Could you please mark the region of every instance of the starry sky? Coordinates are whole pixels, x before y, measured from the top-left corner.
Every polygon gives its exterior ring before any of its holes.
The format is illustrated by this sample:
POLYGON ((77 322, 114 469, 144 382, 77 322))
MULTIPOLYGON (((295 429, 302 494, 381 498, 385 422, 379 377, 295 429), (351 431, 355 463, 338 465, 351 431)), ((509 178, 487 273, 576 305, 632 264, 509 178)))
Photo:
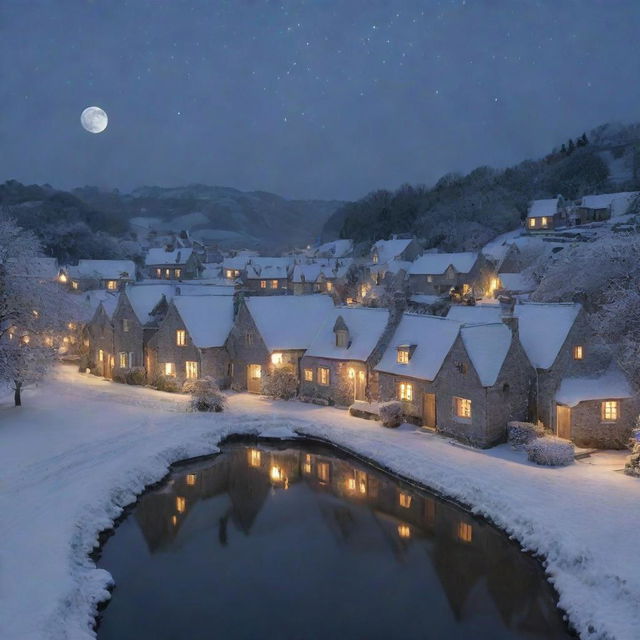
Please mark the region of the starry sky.
POLYGON ((88 184, 126 190, 145 184, 168 186, 201 183, 271 191, 293 198, 355 199, 376 188, 394 188, 405 182, 431 184, 448 171, 466 172, 479 165, 503 166, 542 155, 568 138, 607 121, 640 121, 639 0, 280 0, 3 0, 0 6, 0 182, 11 178, 69 188, 88 184), (89 134, 80 127, 79 114, 88 105, 100 105, 109 115, 109 127, 103 134, 89 134))

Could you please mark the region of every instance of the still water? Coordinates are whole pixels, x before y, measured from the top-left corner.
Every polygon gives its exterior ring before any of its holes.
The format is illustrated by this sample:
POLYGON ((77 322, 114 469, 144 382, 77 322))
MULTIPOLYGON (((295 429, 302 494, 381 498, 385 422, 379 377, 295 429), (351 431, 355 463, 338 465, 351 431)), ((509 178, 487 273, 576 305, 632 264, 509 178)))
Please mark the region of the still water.
POLYGON ((114 576, 116 588, 98 629, 98 640, 303 639, 513 639, 556 639, 569 637, 540 566, 492 526, 426 492, 419 491, 349 457, 315 445, 249 446, 238 443, 226 445, 220 455, 175 471, 163 485, 145 494, 104 546, 99 564, 114 576))

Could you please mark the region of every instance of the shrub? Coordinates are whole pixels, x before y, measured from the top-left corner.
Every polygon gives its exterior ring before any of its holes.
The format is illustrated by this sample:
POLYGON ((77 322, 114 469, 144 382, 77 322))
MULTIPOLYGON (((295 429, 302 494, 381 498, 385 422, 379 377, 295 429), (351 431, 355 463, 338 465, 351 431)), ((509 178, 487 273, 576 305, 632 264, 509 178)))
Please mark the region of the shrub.
POLYGON ((195 380, 187 380, 183 386, 183 392, 191 394, 191 400, 187 410, 193 412, 197 411, 202 412, 220 412, 224 410, 226 403, 226 397, 220 390, 215 381, 211 378, 203 378, 195 380))
POLYGON ((126 384, 127 382, 127 374, 129 370, 124 368, 114 368, 112 372, 112 380, 117 383, 126 384))
POLYGON ((101 377, 103 376, 103 372, 101 367, 95 366, 93 367, 92 367, 90 371, 92 375, 101 377))
POLYGON ((536 439, 531 442, 525 447, 527 452, 529 461, 535 462, 536 464, 548 466, 565 466, 574 463, 575 446, 572 443, 554 436, 545 436, 536 439))
POLYGON ((398 401, 389 401, 391 402, 386 402, 379 405, 379 413, 382 424, 384 427, 395 428, 402 424, 403 412, 402 404, 398 401))
POLYGON ((286 400, 293 398, 297 392, 297 378, 293 366, 289 365, 285 365, 276 368, 268 375, 263 379, 262 386, 262 394, 275 398, 286 400))
POLYGON ((629 445, 632 452, 630 457, 625 466, 624 472, 628 475, 636 477, 640 477, 640 427, 633 430, 629 445))
POLYGON ((157 390, 162 391, 173 393, 177 393, 179 391, 179 387, 177 381, 173 378, 162 375, 158 375, 154 380, 152 384, 157 390))
POLYGON ((541 437, 544 435, 544 428, 535 424, 527 422, 511 421, 507 425, 508 442, 518 449, 541 437))
POLYGON ((127 384, 132 385, 141 385, 145 384, 146 377, 146 373, 144 367, 133 367, 133 368, 126 370, 125 379, 127 384))

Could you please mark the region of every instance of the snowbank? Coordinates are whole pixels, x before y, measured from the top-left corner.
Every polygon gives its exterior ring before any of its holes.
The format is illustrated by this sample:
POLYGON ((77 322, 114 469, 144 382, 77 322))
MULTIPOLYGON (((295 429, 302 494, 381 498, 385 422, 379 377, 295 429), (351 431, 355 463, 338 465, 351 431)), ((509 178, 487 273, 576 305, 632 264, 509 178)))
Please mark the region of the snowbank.
POLYGON ((215 452, 221 439, 232 433, 260 434, 272 437, 290 437, 295 433, 324 439, 472 507, 473 512, 490 518, 528 549, 544 556, 550 579, 560 594, 560 604, 583 637, 635 639, 640 623, 640 578, 636 561, 637 532, 640 528, 640 482, 602 467, 578 463, 568 467, 549 469, 526 462, 525 454, 506 445, 485 452, 451 444, 447 439, 404 425, 398 430, 382 429, 379 423, 354 418, 343 411, 295 402, 275 402, 246 394, 231 395, 227 412, 219 414, 189 414, 184 411, 188 398, 137 387, 122 386, 74 373, 69 367, 43 388, 26 394, 23 410, 0 404, 0 512, 2 516, 2 544, 0 548, 0 636, 4 640, 94 638, 91 626, 96 604, 107 596, 110 575, 96 568, 88 556, 99 535, 146 486, 162 478, 173 461, 215 452))

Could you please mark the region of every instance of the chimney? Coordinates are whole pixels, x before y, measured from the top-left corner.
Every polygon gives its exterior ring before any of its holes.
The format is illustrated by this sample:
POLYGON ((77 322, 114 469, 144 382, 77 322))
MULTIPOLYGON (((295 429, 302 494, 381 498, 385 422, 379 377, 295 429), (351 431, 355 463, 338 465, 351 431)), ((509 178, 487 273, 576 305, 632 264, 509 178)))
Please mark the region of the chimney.
POLYGON ((511 331, 513 336, 516 337, 519 335, 518 318, 514 313, 515 302, 513 298, 509 297, 501 297, 499 298, 502 316, 502 321, 511 331))

